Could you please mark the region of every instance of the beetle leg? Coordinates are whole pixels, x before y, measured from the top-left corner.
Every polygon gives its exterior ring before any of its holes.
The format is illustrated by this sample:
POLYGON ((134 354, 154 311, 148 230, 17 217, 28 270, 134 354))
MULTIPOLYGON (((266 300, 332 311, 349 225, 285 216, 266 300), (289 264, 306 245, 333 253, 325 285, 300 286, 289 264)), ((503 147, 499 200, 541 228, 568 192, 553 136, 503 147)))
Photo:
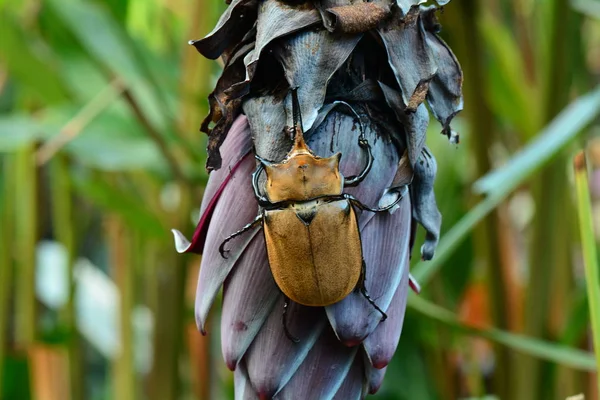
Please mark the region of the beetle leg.
POLYGON ((387 315, 374 301, 369 295, 365 285, 366 277, 366 264, 363 258, 362 265, 361 276, 359 282, 359 288, 361 293, 366 299, 377 311, 381 313, 382 316, 380 321, 382 322, 387 319, 387 315))
POLYGON ((374 159, 371 149, 370 145, 365 137, 363 128, 362 123, 359 118, 359 123, 361 132, 359 138, 358 143, 361 148, 367 152, 367 163, 365 167, 362 172, 358 175, 347 177, 344 182, 344 187, 350 187, 355 186, 362 182, 370 171, 372 167, 374 159))
POLYGON ((287 324, 287 314, 290 302, 290 299, 286 296, 284 296, 284 303, 282 317, 282 321, 284 332, 287 338, 293 342, 295 343, 299 343, 299 339, 295 337, 289 332, 287 324))
POLYGON ((240 235, 253 228, 257 225, 262 221, 262 215, 258 215, 252 222, 244 226, 243 228, 227 237, 221 244, 219 247, 219 252, 223 258, 227 258, 226 254, 230 251, 225 249, 225 245, 231 240, 240 235))
POLYGON ((252 175, 252 184, 255 196, 260 206, 271 205, 270 201, 263 195, 260 192, 259 186, 259 182, 260 174, 264 171, 264 167, 263 160, 258 157, 255 157, 260 161, 259 165, 252 175))
POLYGON ((387 211, 396 206, 404 197, 408 191, 408 186, 405 186, 403 193, 399 194, 397 199, 391 204, 387 206, 379 208, 372 208, 364 204, 357 199, 353 195, 343 193, 343 197, 348 200, 354 205, 360 209, 365 211, 376 212, 382 212, 387 211))

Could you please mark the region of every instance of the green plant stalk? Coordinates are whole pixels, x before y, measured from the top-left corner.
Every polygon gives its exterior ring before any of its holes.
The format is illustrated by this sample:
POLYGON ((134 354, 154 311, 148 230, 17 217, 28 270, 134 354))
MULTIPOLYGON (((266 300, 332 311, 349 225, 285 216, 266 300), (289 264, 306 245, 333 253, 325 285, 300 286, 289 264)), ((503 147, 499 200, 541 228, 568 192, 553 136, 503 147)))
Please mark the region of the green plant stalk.
MULTIPOLYGON (((203 117, 208 111, 206 101, 198 101, 198 99, 205 99, 212 90, 210 81, 206 79, 214 70, 217 65, 213 61, 198 56, 195 51, 185 51, 182 56, 181 62, 182 74, 185 78, 180 87, 180 96, 183 101, 180 113, 181 119, 181 128, 183 132, 188 132, 188 142, 195 143, 203 143, 202 148, 206 147, 204 134, 199 138, 197 132, 203 117)), ((194 339, 190 339, 190 335, 185 331, 185 335, 190 350, 200 348, 204 351, 189 351, 188 354, 196 359, 190 360, 192 375, 192 385, 199 399, 209 399, 213 388, 212 370, 211 366, 212 350, 208 339, 199 335, 194 339), (197 343, 190 343, 193 340, 197 343)), ((191 38, 201 37, 210 31, 219 18, 218 6, 214 6, 207 10, 207 5, 202 2, 195 2, 188 19, 189 26, 187 36, 191 38)), ((191 204, 199 204, 200 202, 194 198, 199 192, 185 188, 184 192, 188 195, 190 200, 182 210, 189 210, 191 204)), ((196 169, 205 174, 204 164, 206 160, 204 152, 196 169)), ((183 301, 182 306, 185 311, 190 307, 189 301, 183 301)), ((185 214, 189 215, 189 211, 184 211, 180 217, 185 221, 185 214)), ((185 326, 189 324, 186 311, 185 326)), ((187 264, 184 268, 189 271, 187 264)), ((191 274, 187 273, 187 280, 191 274)))
POLYGON ((27 350, 33 345, 36 334, 36 314, 35 277, 35 262, 36 246, 38 235, 38 207, 37 200, 38 196, 37 189, 38 176, 34 158, 35 150, 34 146, 30 145, 18 151, 15 172, 16 179, 14 192, 15 196, 16 244, 17 273, 16 294, 16 323, 15 336, 17 344, 22 350, 27 350))
MULTIPOLYGON (((464 27, 463 37, 469 39, 464 41, 470 45, 468 49, 459 48, 463 53, 463 57, 457 55, 462 61, 467 79, 465 83, 465 102, 470 105, 467 110, 473 132, 486 132, 486 135, 475 134, 470 137, 472 145, 471 150, 476 162, 478 177, 490 171, 491 165, 488 155, 488 151, 494 139, 492 120, 492 116, 485 100, 485 94, 481 89, 481 84, 487 81, 486 69, 482 57, 484 45, 477 23, 481 16, 481 9, 478 0, 466 0, 456 4, 461 11, 462 23, 464 27)), ((507 328, 507 314, 506 290, 499 251, 499 216, 495 211, 483 219, 483 225, 476 228, 477 232, 474 236, 475 248, 475 265, 485 265, 485 270, 475 271, 475 276, 485 276, 488 282, 490 304, 492 317, 496 325, 502 328, 507 328)), ((506 397, 505 391, 508 386, 506 370, 508 359, 506 349, 496 346, 496 372, 494 376, 494 382, 495 392, 502 398, 506 397)))
MULTIPOLYGON (((183 343, 183 329, 186 323, 185 312, 185 284, 187 280, 187 273, 186 258, 178 255, 169 247, 161 248, 160 261, 156 272, 162 279, 158 281, 158 292, 161 296, 154 311, 156 316, 156 330, 154 338, 154 361, 152 370, 150 374, 150 398, 154 400, 160 400, 168 398, 176 398, 180 396, 181 386, 179 376, 179 364, 183 343)), ((181 203, 174 217, 173 226, 181 226, 189 220, 191 205, 191 191, 188 185, 181 185, 181 203)))
POLYGON ((155 311, 156 319, 156 329, 154 339, 154 359, 153 366, 149 379, 149 392, 151 400, 174 399, 180 396, 179 364, 183 335, 184 310, 183 305, 186 273, 183 257, 178 257, 174 252, 163 249, 160 255, 161 259, 157 271, 161 278, 158 283, 158 293, 162 294, 155 311))
POLYGON ((408 306, 423 315, 434 320, 454 328, 463 333, 484 338, 511 349, 540 359, 554 362, 584 371, 597 371, 597 364, 593 354, 571 347, 501 330, 496 328, 483 328, 466 325, 460 321, 455 314, 426 300, 420 296, 410 295, 408 301, 408 306))
POLYGON ((12 292, 11 287, 13 282, 12 247, 12 243, 13 221, 12 217, 14 204, 12 196, 8 195, 14 189, 12 179, 14 175, 6 172, 11 170, 12 164, 12 156, 4 156, 0 161, 3 171, 0 190, 0 397, 3 397, 3 381, 5 350, 5 344, 8 333, 10 296, 12 292))
POLYGON ((83 373, 80 342, 77 326, 74 295, 76 289, 74 275, 74 269, 76 256, 75 229, 73 195, 68 161, 63 155, 58 155, 52 162, 51 176, 52 204, 52 219, 56 238, 66 249, 68 256, 68 286, 69 290, 68 297, 68 302, 60 314, 61 322, 65 327, 68 334, 67 348, 69 363, 69 379, 71 400, 79 400, 84 398, 83 384, 83 373))
MULTIPOLYGON (((595 236, 593 226, 593 217, 590 199, 589 184, 585 155, 582 151, 574 157, 575 180, 578 207, 579 224, 583 254, 590 318, 592 330, 593 343, 596 357, 596 364, 600 367, 600 267, 598 264, 598 257, 595 236)), ((600 391, 600 373, 596 374, 599 393, 600 391)))
POLYGON ((132 320, 133 300, 134 267, 132 263, 132 235, 117 216, 109 216, 107 231, 111 254, 112 274, 119 290, 120 305, 119 314, 119 321, 120 353, 113 362, 114 399, 119 400, 135 399, 135 383, 136 377, 134 365, 132 320))
MULTIPOLYGON (((534 223, 530 254, 530 278, 525 305, 525 333, 534 337, 549 338, 549 320, 552 298, 551 283, 559 268, 570 265, 569 254, 571 243, 554 232, 568 232, 569 222, 569 198, 564 188, 568 185, 565 167, 566 162, 565 157, 559 154, 542 174, 535 192, 536 214, 534 223)), ((541 66, 547 69, 544 74, 544 85, 542 89, 544 121, 550 122, 568 102, 569 74, 567 70, 569 41, 567 33, 570 21, 570 12, 568 0, 553 0, 548 6, 549 41, 546 50, 546 58, 541 66)), ((545 375, 544 365, 534 358, 522 358, 515 369, 517 382, 513 398, 533 399, 538 398, 546 398, 552 394, 545 375)))

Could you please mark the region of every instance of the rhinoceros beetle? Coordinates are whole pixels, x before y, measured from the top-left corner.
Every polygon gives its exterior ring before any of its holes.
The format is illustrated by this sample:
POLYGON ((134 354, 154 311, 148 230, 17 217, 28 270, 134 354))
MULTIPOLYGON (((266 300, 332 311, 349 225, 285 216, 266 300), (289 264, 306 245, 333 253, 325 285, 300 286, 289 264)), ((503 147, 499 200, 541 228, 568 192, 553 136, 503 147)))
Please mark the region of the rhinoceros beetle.
POLYGON ((370 208, 351 195, 343 192, 344 188, 358 185, 368 175, 373 163, 371 148, 364 135, 362 124, 358 144, 367 153, 368 161, 361 173, 344 179, 339 168, 341 152, 325 158, 315 155, 305 142, 300 112, 297 89, 292 89, 292 96, 294 145, 282 162, 275 163, 256 156, 259 163, 252 177, 253 189, 260 208, 259 215, 251 222, 225 239, 218 250, 226 258, 225 244, 232 239, 259 225, 263 227, 269 265, 276 283, 285 296, 283 320, 285 334, 290 340, 297 341, 287 329, 286 315, 290 300, 308 306, 326 306, 339 302, 355 289, 359 290, 366 299, 382 316, 381 321, 388 317, 371 298, 365 286, 365 264, 362 254, 361 239, 355 207, 361 210, 376 212, 387 211, 399 203, 404 195, 399 195, 393 203, 383 208, 370 208), (266 182, 261 189, 260 176, 266 173, 266 182))

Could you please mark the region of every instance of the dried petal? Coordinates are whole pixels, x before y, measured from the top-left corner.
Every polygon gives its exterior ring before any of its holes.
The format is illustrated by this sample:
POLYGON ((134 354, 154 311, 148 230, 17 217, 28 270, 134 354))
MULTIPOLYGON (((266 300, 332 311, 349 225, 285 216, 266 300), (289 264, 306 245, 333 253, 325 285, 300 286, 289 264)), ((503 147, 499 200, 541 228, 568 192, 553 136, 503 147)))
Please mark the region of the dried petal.
MULTIPOLYGON (((298 89, 298 94, 302 117, 303 127, 307 132, 312 126, 324 101, 328 83, 332 76, 345 62, 361 38, 363 34, 351 35, 334 35, 324 30, 319 31, 307 31, 299 33, 285 40, 275 50, 277 56, 283 66, 286 78, 290 86, 298 89)), ((292 126, 291 115, 291 97, 287 104, 288 125, 292 126)))
POLYGON ((239 260, 226 282, 224 288, 221 322, 221 340, 223 357, 229 369, 234 369, 260 330, 280 295, 280 291, 274 281, 268 262, 264 237, 263 233, 257 233, 239 260))
MULTIPOLYGON (((363 343, 364 348, 372 366, 378 369, 386 367, 389 363, 396 350, 402 329, 409 286, 409 279, 408 268, 402 269, 402 278, 388 309, 388 319, 384 322, 379 324, 375 330, 367 337, 363 343)), ((406 255, 405 265, 409 266, 408 251, 406 255)))
MULTIPOLYGON (((434 116, 443 125, 443 133, 450 137, 450 123, 454 116, 463 109, 462 85, 463 79, 462 71, 459 63, 455 56, 445 42, 434 33, 427 31, 427 43, 431 48, 437 63, 438 69, 433 79, 430 84, 427 100, 434 116)), ((424 15, 424 18, 435 19, 434 11, 430 11, 424 15)), ((430 25, 435 25, 435 22, 429 22, 430 25)))
POLYGON ((201 54, 210 59, 216 59, 228 48, 238 43, 252 26, 256 18, 258 4, 258 0, 233 0, 232 3, 222 15, 215 28, 203 39, 190 42, 201 54))
POLYGON ((283 159, 288 152, 292 145, 292 141, 289 135, 284 134, 287 118, 284 103, 285 96, 269 95, 265 95, 260 97, 253 97, 246 99, 243 105, 244 111, 248 118, 253 135, 256 154, 265 159, 273 161, 279 161, 283 159))
POLYGON ((300 342, 294 343, 284 334, 282 318, 283 308, 283 296, 280 295, 276 305, 265 324, 247 352, 244 359, 248 369, 250 379, 254 388, 261 398, 271 398, 285 386, 302 364, 322 333, 326 323, 326 318, 321 308, 303 306, 296 303, 291 303, 288 312, 288 328, 291 334, 297 336, 300 342))
POLYGON ((401 95, 394 89, 380 82, 379 84, 389 107, 394 111, 397 119, 404 127, 407 138, 407 147, 409 159, 413 167, 420 155, 425 142, 427 129, 429 122, 429 114, 426 106, 422 103, 418 106, 415 112, 406 112, 407 107, 402 101, 401 95))
POLYGON ((425 242, 421 248, 422 260, 430 260, 434 255, 439 239, 441 224, 441 214, 438 210, 433 187, 437 170, 437 164, 435 159, 427 147, 425 146, 419 161, 415 164, 414 171, 415 176, 411 188, 411 196, 413 203, 413 218, 421 224, 425 228, 426 232, 425 242))
POLYGON ((402 12, 403 15, 407 15, 411 10, 412 8, 416 6, 427 2, 427 0, 396 0, 396 2, 398 6, 402 12))
POLYGON ((418 7, 412 7, 403 19, 397 8, 391 21, 385 26, 377 30, 385 46, 388 56, 389 63, 395 75, 402 93, 403 103, 407 105, 407 110, 414 111, 425 98, 429 81, 433 78, 437 68, 430 49, 426 39, 426 34, 420 16, 418 7))
MULTIPOLYGON (((375 216, 371 221, 361 232, 363 248, 363 255, 366 265, 366 280, 365 285, 370 295, 382 310, 388 310, 393 296, 403 276, 407 275, 408 271, 410 216, 410 200, 407 195, 402 201, 398 211, 392 215, 382 213, 375 216)), ((340 340, 348 346, 357 345, 373 332, 380 323, 381 315, 366 299, 360 292, 353 292, 343 300, 326 308, 330 322, 340 340)))
POLYGON ((308 399, 323 399, 330 398, 339 390, 351 367, 357 353, 358 347, 351 348, 345 347, 338 341, 330 328, 326 327, 310 351, 308 355, 291 379, 275 398, 280 399, 295 399, 300 397, 308 399))
POLYGON ((233 125, 234 121, 239 115, 241 103, 241 99, 231 97, 228 93, 228 89, 235 83, 242 81, 245 75, 245 68, 241 54, 247 54, 253 47, 252 43, 239 49, 240 58, 232 58, 231 62, 226 65, 221 76, 218 81, 215 89, 209 96, 209 102, 210 110, 208 116, 204 119, 200 130, 207 133, 209 137, 207 148, 208 155, 207 166, 208 170, 217 170, 221 168, 222 161, 220 149, 233 125), (214 127, 210 128, 210 123, 215 123, 214 127))
POLYGON ((250 176, 255 168, 255 163, 251 157, 247 157, 233 174, 230 184, 226 186, 214 211, 213 220, 220 222, 209 225, 200 271, 196 295, 196 321, 199 328, 204 332, 204 326, 208 312, 221 286, 236 262, 247 246, 257 231, 250 232, 235 239, 228 243, 228 247, 231 251, 226 259, 221 256, 218 249, 225 238, 253 220, 257 213, 258 209, 257 203, 252 190, 250 176), (246 205, 241 207, 240 204, 246 205))
POLYGON ((265 0, 259 5, 259 9, 257 21, 257 34, 256 38, 255 49, 246 56, 244 62, 246 66, 246 79, 242 82, 232 86, 230 90, 233 97, 240 97, 247 94, 249 89, 249 84, 253 78, 260 58, 264 49, 275 40, 282 37, 298 31, 315 24, 321 21, 318 11, 309 2, 296 6, 287 4, 279 0, 265 0))

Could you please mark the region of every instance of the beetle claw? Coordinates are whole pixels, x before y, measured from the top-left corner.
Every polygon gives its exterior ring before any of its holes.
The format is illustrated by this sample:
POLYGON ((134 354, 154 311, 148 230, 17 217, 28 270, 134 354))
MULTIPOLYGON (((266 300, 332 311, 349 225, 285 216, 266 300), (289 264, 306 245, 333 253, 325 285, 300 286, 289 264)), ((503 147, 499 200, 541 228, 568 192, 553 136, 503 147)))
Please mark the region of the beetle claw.
POLYGON ((290 302, 289 298, 285 297, 282 316, 282 321, 284 332, 284 333, 288 339, 294 343, 298 343, 301 341, 300 340, 291 334, 288 329, 287 322, 287 314, 290 302))
POLYGON ((219 252, 222 257, 222 258, 227 259, 230 252, 230 251, 225 249, 224 247, 226 242, 224 242, 220 245, 219 250, 219 252))

